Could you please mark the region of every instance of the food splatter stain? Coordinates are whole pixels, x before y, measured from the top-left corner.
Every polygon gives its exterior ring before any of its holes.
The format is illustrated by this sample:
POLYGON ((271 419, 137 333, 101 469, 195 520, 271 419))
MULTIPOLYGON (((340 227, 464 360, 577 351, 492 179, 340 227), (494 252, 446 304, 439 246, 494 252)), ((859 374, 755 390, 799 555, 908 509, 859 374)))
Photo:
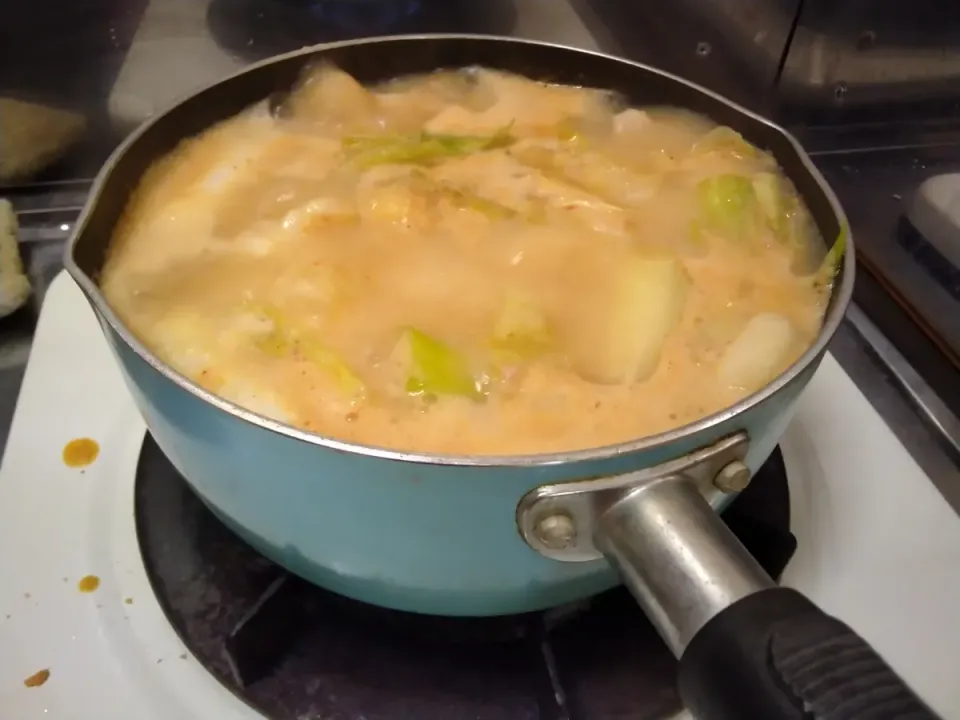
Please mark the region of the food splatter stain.
POLYGON ((80 592, 87 593, 91 593, 97 590, 100 584, 100 579, 94 575, 88 575, 80 579, 76 586, 80 592))
POLYGON ((50 676, 50 672, 49 669, 43 669, 24 679, 24 685, 29 688, 38 687, 46 683, 50 676))
POLYGON ((80 468, 89 465, 95 461, 99 454, 100 449, 99 445, 95 440, 88 438, 77 438, 67 443, 64 447, 62 454, 62 458, 65 465, 74 468, 80 468))
POLYGON ((124 603, 128 605, 129 605, 133 604, 133 599, 132 597, 128 597, 124 599, 124 603))

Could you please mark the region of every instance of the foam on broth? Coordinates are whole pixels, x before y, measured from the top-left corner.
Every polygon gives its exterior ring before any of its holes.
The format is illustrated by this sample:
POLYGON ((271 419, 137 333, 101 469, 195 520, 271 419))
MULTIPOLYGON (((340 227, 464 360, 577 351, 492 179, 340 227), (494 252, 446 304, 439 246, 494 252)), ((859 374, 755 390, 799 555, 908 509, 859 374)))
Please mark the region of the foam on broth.
POLYGON ((310 72, 277 114, 260 105, 185 142, 149 169, 114 236, 100 284, 113 310, 155 354, 198 384, 244 407, 319 434, 376 446, 428 452, 502 455, 584 449, 638 438, 698 420, 762 387, 795 360, 817 337, 830 288, 812 280, 813 258, 824 251, 807 211, 771 157, 703 118, 679 110, 622 108, 609 95, 594 90, 546 85, 480 68, 410 78, 366 89, 344 73, 326 65, 310 72))

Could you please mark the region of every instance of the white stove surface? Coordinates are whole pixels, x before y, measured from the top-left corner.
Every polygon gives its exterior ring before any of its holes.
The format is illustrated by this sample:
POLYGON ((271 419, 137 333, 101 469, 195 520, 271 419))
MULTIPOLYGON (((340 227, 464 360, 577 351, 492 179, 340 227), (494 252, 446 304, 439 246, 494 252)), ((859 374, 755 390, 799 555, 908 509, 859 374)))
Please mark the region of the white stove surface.
MULTIPOLYGON (((216 682, 180 642, 150 589, 135 535, 133 511, 133 474, 145 429, 88 305, 72 279, 61 274, 47 293, 0 475, 0 715, 18 720, 126 720, 135 719, 241 720, 261 717, 216 682), (100 457, 83 471, 63 465, 63 445, 77 437, 91 437, 101 445, 100 457), (80 594, 76 582, 88 573, 101 578, 98 591, 80 594), (50 677, 41 687, 26 688, 23 680, 42 669, 49 669, 50 677)), ((960 718, 960 520, 832 357, 828 356, 804 395, 781 444, 790 483, 794 533, 800 546, 783 579, 859 630, 943 718, 960 718)))

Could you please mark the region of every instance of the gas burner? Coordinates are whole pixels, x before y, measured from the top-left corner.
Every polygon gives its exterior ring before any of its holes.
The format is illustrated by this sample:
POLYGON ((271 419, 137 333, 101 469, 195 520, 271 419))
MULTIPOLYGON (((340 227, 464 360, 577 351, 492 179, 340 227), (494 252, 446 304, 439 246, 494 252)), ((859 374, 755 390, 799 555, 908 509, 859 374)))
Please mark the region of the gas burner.
MULTIPOLYGON (((626 590, 617 589, 581 603, 523 615, 482 618, 436 617, 383 609, 334 595, 291 575, 258 554, 224 526, 193 493, 148 435, 142 447, 135 480, 135 519, 141 551, 151 584, 170 622, 188 648, 213 676, 258 711, 275 720, 309 717, 439 720, 465 716, 479 720, 529 720, 552 718, 610 719, 623 717, 666 718, 681 710, 674 686, 676 662, 626 590)), ((772 575, 778 577, 797 546, 789 527, 789 498, 783 460, 778 449, 723 518, 772 575)))
POLYGON ((212 0, 207 10, 207 23, 214 38, 222 48, 244 60, 255 60, 314 44, 362 37, 416 33, 468 32, 501 35, 511 34, 515 21, 516 11, 511 0, 486 0, 482 3, 472 3, 461 0, 212 0))

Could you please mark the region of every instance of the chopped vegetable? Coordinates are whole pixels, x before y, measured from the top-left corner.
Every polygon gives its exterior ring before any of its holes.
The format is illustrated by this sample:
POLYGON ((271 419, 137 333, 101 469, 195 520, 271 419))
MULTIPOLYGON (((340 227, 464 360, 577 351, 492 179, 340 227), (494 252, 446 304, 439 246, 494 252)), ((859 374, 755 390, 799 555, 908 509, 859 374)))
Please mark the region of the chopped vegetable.
POLYGON ((517 217, 519 213, 514 209, 500 203, 466 191, 448 186, 438 186, 438 190, 457 208, 473 210, 482 214, 492 220, 503 219, 511 219, 517 217))
POLYGON ((744 176, 732 174, 722 174, 704 179, 697 186, 701 217, 701 228, 721 235, 730 239, 741 239, 751 230, 757 209, 757 197, 751 180, 744 176))
POLYGON ((580 123, 577 118, 568 116, 559 122, 556 127, 556 136, 560 141, 568 143, 576 143, 582 140, 582 129, 580 123))
POLYGON ((779 241, 795 245, 803 241, 806 231, 807 216, 787 181, 774 173, 764 172, 753 176, 753 186, 758 204, 769 227, 779 241))
POLYGON ((651 198, 656 192, 660 180, 654 176, 635 172, 600 152, 580 149, 570 152, 531 144, 518 149, 513 155, 524 164, 538 170, 547 177, 580 189, 602 200, 607 204, 620 209, 624 206, 635 205, 651 198))
POLYGON ((660 179, 652 175, 634 172, 599 153, 587 153, 575 159, 571 159, 563 163, 564 174, 569 181, 602 198, 607 202, 619 207, 636 205, 650 199, 656 194, 660 179))
POLYGON ((737 158, 744 159, 755 158, 759 155, 759 151, 742 137, 738 132, 727 126, 718 126, 707 132, 693 147, 693 153, 706 153, 713 152, 728 153, 737 158))
POLYGON ((585 376, 599 382, 614 384, 640 382, 651 376, 658 366, 663 346, 671 332, 681 320, 690 287, 690 280, 682 264, 677 260, 669 257, 657 258, 633 257, 619 270, 613 291, 613 302, 600 320, 602 324, 601 334, 581 369, 585 376))
POLYGON ((770 222, 776 226, 782 222, 788 210, 787 200, 781 179, 774 173, 763 172, 754 176, 752 181, 753 189, 760 207, 770 222))
POLYGON ((492 342, 493 348, 501 354, 520 360, 534 358, 549 350, 553 344, 554 339, 545 314, 533 298, 519 292, 508 292, 494 327, 492 342))
POLYGON ((513 142, 511 135, 505 129, 490 136, 451 135, 424 132, 414 136, 349 136, 343 139, 343 147, 352 157, 353 162, 363 168, 367 168, 385 164, 411 164, 420 165, 429 164, 447 158, 471 154, 477 152, 505 147, 513 142))
POLYGON ((690 222, 689 239, 691 247, 697 250, 703 249, 706 245, 706 240, 704 231, 700 221, 695 219, 690 222))
POLYGON ((842 222, 838 236, 834 244, 828 252, 815 275, 815 281, 822 284, 826 285, 831 283, 839 270, 841 262, 845 254, 849 231, 848 227, 845 222, 842 222))
POLYGON ((406 391, 412 395, 456 395, 480 400, 483 396, 474 377, 467 359, 461 354, 441 341, 415 328, 406 328, 399 342, 399 348, 408 366, 408 374, 405 386, 406 391))
POLYGON ((345 394, 355 397, 362 397, 366 391, 365 384, 337 354, 315 338, 303 335, 299 340, 297 346, 298 351, 305 359, 325 372, 333 379, 337 387, 345 394))
POLYGON ((560 153, 542 145, 527 144, 510 153, 522 166, 534 170, 537 174, 531 174, 541 195, 552 195, 553 204, 561 207, 576 206, 598 211, 605 214, 623 211, 622 205, 648 198, 654 191, 653 186, 642 177, 612 162, 599 153, 591 152, 576 156, 560 153))
POLYGON ((256 338, 255 345, 262 352, 270 357, 279 358, 287 357, 297 354, 329 375, 344 394, 362 398, 366 390, 364 383, 334 351, 330 349, 311 332, 293 330, 287 327, 279 310, 271 306, 261 306, 256 308, 256 312, 271 322, 271 329, 256 338))
POLYGON ((425 194, 432 194, 446 199, 455 207, 459 209, 469 209, 480 213, 492 220, 501 219, 511 219, 518 216, 519 212, 515 209, 503 204, 462 188, 442 182, 437 181, 423 170, 414 169, 413 176, 423 189, 425 194))
POLYGON ((424 227, 429 224, 430 214, 424 194, 417 192, 415 187, 409 182, 395 181, 372 185, 371 187, 358 190, 361 218, 376 222, 383 222, 406 227, 424 227))
POLYGON ((275 358, 281 358, 289 355, 292 351, 292 347, 285 335, 274 327, 274 329, 265 334, 258 337, 255 342, 258 349, 265 354, 275 358))
POLYGON ((752 318, 741 333, 724 351, 718 367, 718 379, 726 387, 744 390, 756 390, 769 381, 784 368, 797 339, 797 334, 791 322, 781 314, 763 313, 752 318))
POLYGON ((336 222, 346 222, 355 221, 358 216, 356 209, 352 204, 340 198, 330 197, 316 197, 299 206, 288 211, 283 217, 281 224, 283 230, 291 232, 303 232, 317 227, 336 222))
POLYGON ((256 305, 249 308, 255 314, 262 317, 270 323, 270 329, 257 335, 254 342, 257 348, 266 355, 277 358, 289 355, 292 350, 292 346, 285 329, 281 313, 273 306, 256 305))

